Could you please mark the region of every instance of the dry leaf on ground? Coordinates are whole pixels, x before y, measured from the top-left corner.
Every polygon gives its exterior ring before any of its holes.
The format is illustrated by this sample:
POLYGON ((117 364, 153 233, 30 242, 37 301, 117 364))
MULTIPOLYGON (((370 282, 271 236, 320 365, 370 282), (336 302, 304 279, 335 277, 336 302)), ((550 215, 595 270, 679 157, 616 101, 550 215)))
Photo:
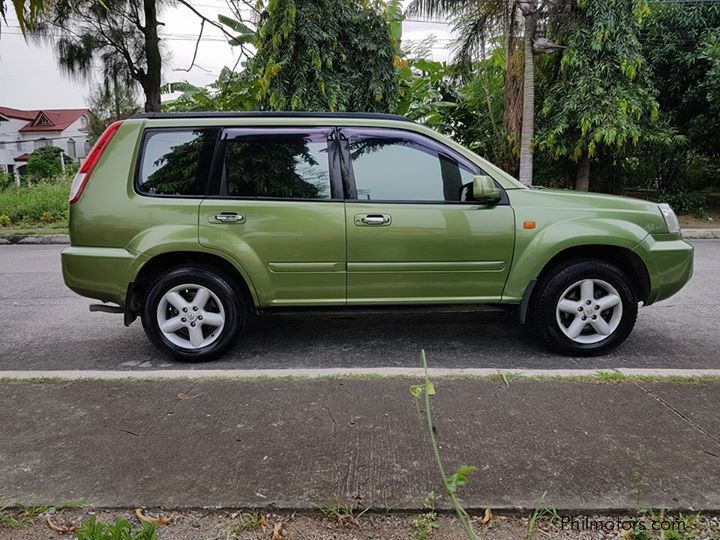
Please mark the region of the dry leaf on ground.
POLYGON ((169 525, 172 521, 172 517, 157 516, 153 516, 149 514, 144 514, 142 508, 138 508, 134 511, 136 516, 140 522, 159 525, 169 525))
POLYGON ((486 524, 492 519, 493 515, 492 511, 490 508, 486 508, 484 514, 483 518, 478 518, 478 521, 480 525, 484 525, 486 524))
POLYGON ((47 516, 46 520, 49 527, 56 532, 63 534, 76 532, 80 527, 76 524, 57 524, 51 520, 50 516, 47 516))

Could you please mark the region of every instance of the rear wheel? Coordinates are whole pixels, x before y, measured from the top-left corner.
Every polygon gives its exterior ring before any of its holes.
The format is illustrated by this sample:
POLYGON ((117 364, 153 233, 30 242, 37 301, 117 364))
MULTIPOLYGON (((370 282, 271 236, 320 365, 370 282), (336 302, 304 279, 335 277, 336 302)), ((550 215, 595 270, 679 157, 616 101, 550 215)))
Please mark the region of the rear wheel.
POLYGON ((158 278, 148 292, 144 304, 142 321, 147 336, 161 351, 181 361, 200 362, 217 358, 230 348, 244 328, 246 320, 246 308, 242 297, 225 277, 210 267, 197 265, 180 267, 171 270, 158 278))
POLYGON ((588 356, 606 353, 622 344, 632 331, 637 316, 638 300, 630 279, 617 267, 599 260, 585 259, 570 261, 564 268, 549 272, 536 286, 531 315, 534 325, 540 336, 550 348, 562 353, 571 355, 588 356))

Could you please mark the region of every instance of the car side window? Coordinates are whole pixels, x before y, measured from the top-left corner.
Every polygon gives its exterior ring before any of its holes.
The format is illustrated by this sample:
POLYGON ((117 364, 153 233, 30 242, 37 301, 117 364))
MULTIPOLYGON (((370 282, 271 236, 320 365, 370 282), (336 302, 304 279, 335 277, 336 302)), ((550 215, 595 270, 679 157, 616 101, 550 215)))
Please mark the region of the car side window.
POLYGON ((331 199, 331 181, 329 147, 328 142, 329 130, 322 130, 302 132, 292 131, 282 131, 277 129, 237 134, 226 141, 224 163, 221 179, 220 194, 231 197, 254 198, 303 199, 331 199))
POLYGON ((462 163, 439 146, 421 136, 399 130, 365 129, 361 130, 347 130, 343 132, 348 139, 348 147, 352 164, 358 200, 437 202, 459 202, 470 199, 472 190, 466 187, 472 184, 473 176, 481 172, 472 169, 470 164, 462 163))
POLYGON ((219 128, 198 128, 184 130, 166 129, 148 130, 145 134, 138 177, 138 189, 141 193, 152 195, 197 196, 205 194, 214 150, 219 128))

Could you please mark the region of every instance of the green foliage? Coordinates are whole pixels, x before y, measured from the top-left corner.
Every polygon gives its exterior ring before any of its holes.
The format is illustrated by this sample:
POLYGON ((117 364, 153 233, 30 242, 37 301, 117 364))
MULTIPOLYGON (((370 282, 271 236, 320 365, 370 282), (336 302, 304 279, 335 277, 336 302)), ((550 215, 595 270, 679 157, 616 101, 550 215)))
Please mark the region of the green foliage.
POLYGON ((9 226, 11 224, 11 220, 10 217, 4 214, 0 214, 0 226, 5 227, 9 226))
POLYGON ((77 533, 77 540, 157 540, 158 538, 155 525, 145 523, 139 528, 135 528, 126 520, 122 518, 117 518, 113 523, 106 523, 97 520, 96 516, 92 516, 89 520, 83 523, 77 533))
POLYGON ((437 520, 437 514, 435 507, 436 494, 431 491, 426 497, 424 503, 424 507, 428 510, 424 513, 419 515, 413 519, 412 524, 414 531, 413 540, 429 540, 434 530, 439 527, 437 520))
POLYGON ((92 87, 89 99, 89 110, 88 134, 90 142, 94 143, 111 123, 127 118, 140 110, 134 90, 123 84, 105 84, 92 87))
POLYGON ((660 202, 669 204, 677 214, 691 214, 701 218, 706 215, 707 207, 706 199, 701 195, 680 191, 671 192, 665 191, 661 191, 654 195, 653 200, 660 202))
POLYGON ((592 158, 603 151, 612 156, 620 155, 638 145, 642 140, 655 136, 659 107, 655 97, 649 70, 645 64, 639 40, 640 25, 648 12, 646 0, 630 0, 626 2, 611 0, 578 0, 577 18, 564 28, 560 36, 566 48, 542 105, 541 116, 544 121, 538 136, 539 147, 554 157, 567 157, 578 161, 584 154, 592 158))
POLYGON ((251 78, 247 72, 237 73, 224 66, 217 80, 213 83, 206 87, 200 88, 185 82, 166 84, 163 90, 167 93, 178 91, 182 92, 181 96, 174 100, 163 103, 163 111, 174 112, 201 111, 238 111, 257 110, 260 106, 256 98, 259 92, 259 86, 257 81, 251 78))
POLYGON ((67 216, 68 198, 70 182, 67 177, 59 177, 52 181, 48 181, 32 186, 14 187, 0 192, 0 214, 8 217, 13 224, 43 221, 43 215, 46 221, 51 217, 55 221, 65 220, 67 216))
POLYGON ((383 3, 378 0, 270 0, 259 24, 255 57, 248 62, 247 68, 250 75, 259 85, 258 99, 262 109, 304 111, 351 111, 390 112, 394 110, 397 93, 397 78, 394 65, 395 50, 383 3))
POLYGON ((27 164, 27 174, 36 179, 47 179, 59 175, 62 169, 60 159, 70 160, 66 156, 61 159, 62 150, 55 146, 50 145, 37 148, 31 155, 27 164))
POLYGON ((14 178, 12 174, 5 172, 0 172, 0 191, 6 190, 14 185, 14 178))

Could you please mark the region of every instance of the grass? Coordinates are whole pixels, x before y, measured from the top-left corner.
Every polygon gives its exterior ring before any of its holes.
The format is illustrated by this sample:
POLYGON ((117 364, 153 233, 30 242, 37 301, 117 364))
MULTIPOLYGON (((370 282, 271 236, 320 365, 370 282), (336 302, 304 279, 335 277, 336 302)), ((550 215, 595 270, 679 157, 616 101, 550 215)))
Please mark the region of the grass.
POLYGON ((359 525, 361 517, 370 509, 367 508, 359 512, 357 510, 353 505, 345 503, 337 502, 334 503, 317 507, 323 517, 334 520, 341 526, 349 523, 355 525, 359 525))
POLYGON ((263 515, 257 512, 249 513, 245 512, 238 515, 235 521, 230 528, 229 532, 232 537, 240 535, 248 531, 253 531, 258 530, 267 523, 267 518, 263 515))
MULTIPOLYGON (((90 376, 70 379, 57 376, 0 377, 0 383, 7 384, 48 384, 72 382, 88 382, 106 380, 117 382, 185 381, 189 380, 213 382, 232 381, 245 382, 296 381, 383 381, 417 379, 417 375, 412 373, 387 375, 379 374, 351 374, 311 375, 249 375, 245 374, 229 375, 214 375, 210 377, 198 377, 191 374, 161 378, 150 375, 135 377, 121 377, 110 379, 90 376)), ((695 376, 665 375, 644 376, 638 375, 628 375, 614 371, 597 371, 591 374, 579 376, 563 376, 531 375, 508 373, 501 373, 490 375, 474 375, 470 374, 454 375, 433 375, 434 380, 447 381, 497 381, 509 388, 511 381, 608 384, 661 383, 686 384, 720 384, 720 376, 708 375, 695 376)))
POLYGON ((36 224, 50 225, 56 223, 66 223, 67 216, 69 185, 69 180, 62 177, 30 186, 13 187, 0 191, 0 232, 4 228, 12 228, 16 225, 26 229, 30 225, 34 228, 36 224))
POLYGON ((525 536, 526 540, 531 540, 534 536, 538 526, 538 521, 548 521, 552 523, 559 518, 557 511, 553 509, 543 507, 539 507, 533 511, 529 518, 526 530, 526 534, 525 536))
POLYGON ((114 522, 108 523, 102 522, 97 520, 96 516, 92 516, 89 520, 83 523, 77 531, 77 540, 157 540, 158 536, 156 530, 156 525, 145 523, 138 527, 133 527, 130 522, 123 518, 117 518, 114 522))
POLYGON ((36 518, 52 509, 59 510, 66 509, 81 508, 85 504, 83 500, 73 500, 57 505, 27 505, 17 504, 0 507, 0 528, 18 528, 33 522, 36 518))

